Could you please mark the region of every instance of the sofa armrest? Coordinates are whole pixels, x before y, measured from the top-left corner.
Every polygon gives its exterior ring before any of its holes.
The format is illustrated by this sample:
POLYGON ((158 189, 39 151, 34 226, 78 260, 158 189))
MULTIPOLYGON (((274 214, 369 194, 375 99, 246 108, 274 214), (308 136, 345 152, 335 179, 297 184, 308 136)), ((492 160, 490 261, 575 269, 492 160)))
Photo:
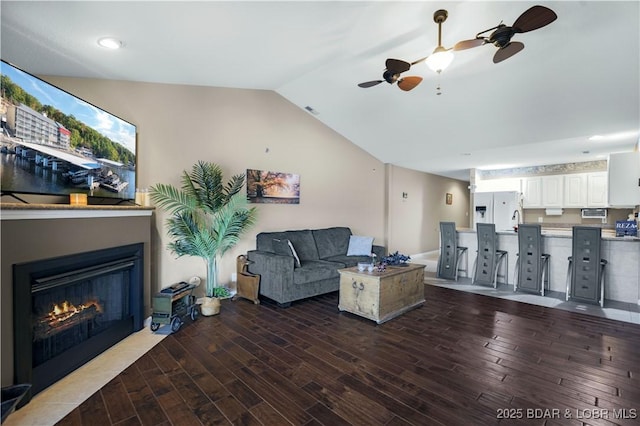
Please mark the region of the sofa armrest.
POLYGON ((252 250, 247 252, 247 257, 251 263, 248 266, 248 271, 253 274, 257 274, 261 276, 259 293, 279 303, 285 303, 289 301, 286 296, 293 285, 294 257, 280 255, 264 251, 252 250))
POLYGON ((386 248, 387 247, 377 245, 373 245, 372 247, 372 251, 376 256, 378 260, 382 259, 382 257, 385 257, 387 253, 386 248))

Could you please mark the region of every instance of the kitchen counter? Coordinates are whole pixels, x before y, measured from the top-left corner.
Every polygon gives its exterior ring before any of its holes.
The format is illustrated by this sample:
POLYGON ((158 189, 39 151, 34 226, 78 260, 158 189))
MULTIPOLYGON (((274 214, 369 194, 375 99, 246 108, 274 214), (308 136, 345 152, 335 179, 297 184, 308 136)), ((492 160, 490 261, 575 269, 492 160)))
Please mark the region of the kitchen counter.
MULTIPOLYGON (((640 303, 640 238, 634 237, 615 237, 614 230, 608 229, 602 232, 601 258, 608 261, 605 271, 605 300, 614 300, 629 303, 640 303)), ((568 259, 572 254, 572 228, 543 228, 542 233, 543 252, 550 254, 549 274, 550 278, 550 290, 565 293, 568 268, 568 259)), ((497 248, 508 252, 508 267, 507 282, 513 286, 514 274, 518 251, 518 234, 513 230, 497 231, 498 239, 497 248)), ((468 247, 468 259, 463 258, 462 263, 467 262, 467 273, 460 276, 473 277, 473 266, 476 259, 477 247, 477 238, 475 229, 458 229, 458 245, 468 247)))
MULTIPOLYGON (((572 228, 547 228, 543 227, 541 231, 543 236, 548 236, 570 238, 572 237, 572 228)), ((601 236, 603 240, 634 241, 640 241, 640 237, 615 237, 615 231, 611 229, 602 229, 601 236)), ((496 233, 500 235, 517 235, 517 232, 510 230, 497 230, 496 233)), ((457 231, 464 232, 475 233, 475 230, 467 228, 461 228, 457 231)))

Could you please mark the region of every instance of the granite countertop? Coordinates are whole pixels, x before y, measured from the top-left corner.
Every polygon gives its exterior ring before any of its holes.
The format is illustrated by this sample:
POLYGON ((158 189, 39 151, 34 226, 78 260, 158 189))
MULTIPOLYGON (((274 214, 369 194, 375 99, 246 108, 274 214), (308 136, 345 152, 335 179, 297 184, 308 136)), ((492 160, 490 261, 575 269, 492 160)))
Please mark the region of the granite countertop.
MULTIPOLYGON (((566 227, 543 227, 541 232, 543 237, 572 238, 572 229, 571 225, 566 227)), ((615 230, 602 228, 602 240, 627 241, 640 241, 640 237, 615 237, 615 230)), ((498 230, 495 232, 499 235, 518 235, 514 230, 498 230)), ((456 231, 463 232, 475 233, 475 229, 465 228, 460 228, 456 231)))

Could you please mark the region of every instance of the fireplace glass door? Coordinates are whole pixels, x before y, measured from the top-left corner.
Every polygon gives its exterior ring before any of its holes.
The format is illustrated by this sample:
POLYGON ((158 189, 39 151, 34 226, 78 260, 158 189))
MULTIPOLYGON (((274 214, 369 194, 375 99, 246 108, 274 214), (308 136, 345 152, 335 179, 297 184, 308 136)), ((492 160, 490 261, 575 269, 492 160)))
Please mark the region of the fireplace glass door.
POLYGON ((32 385, 31 392, 25 399, 25 403, 35 394, 79 367, 129 335, 143 328, 143 273, 144 251, 143 243, 127 245, 13 265, 14 291, 14 369, 16 383, 27 383, 32 385))
POLYGON ((32 287, 33 353, 33 368, 88 340, 124 320, 129 319, 129 273, 125 270, 105 273, 88 279, 80 277, 78 281, 67 284, 56 284, 57 279, 52 283, 37 284, 32 287))

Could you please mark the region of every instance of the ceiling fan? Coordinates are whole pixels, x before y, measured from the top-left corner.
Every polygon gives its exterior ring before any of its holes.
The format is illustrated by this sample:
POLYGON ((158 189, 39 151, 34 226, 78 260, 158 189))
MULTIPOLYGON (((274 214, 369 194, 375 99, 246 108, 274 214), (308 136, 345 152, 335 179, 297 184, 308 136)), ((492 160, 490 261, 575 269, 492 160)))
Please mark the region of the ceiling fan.
POLYGON ((492 44, 499 48, 493 58, 493 63, 498 63, 514 55, 519 52, 524 48, 524 44, 516 41, 512 42, 511 39, 516 33, 523 33, 535 30, 545 26, 551 23, 557 19, 556 13, 547 7, 536 5, 522 13, 516 20, 512 26, 507 26, 501 22, 498 26, 483 31, 477 34, 475 38, 458 42, 454 47, 454 50, 462 50, 471 48, 486 44, 492 44), (485 33, 494 30, 488 38, 481 35, 485 33))
MULTIPOLYGON (((432 55, 417 60, 411 63, 396 59, 387 59, 386 64, 386 69, 383 75, 383 80, 376 80, 365 82, 358 84, 359 87, 366 88, 374 86, 384 81, 392 84, 398 80, 398 87, 403 90, 408 91, 416 87, 424 78, 417 76, 411 76, 400 79, 400 74, 409 70, 412 66, 421 62, 426 61, 431 68, 440 66, 428 63, 436 57, 440 57, 451 49, 445 49, 441 43, 441 26, 448 16, 447 10, 437 10, 434 14, 434 20, 438 25, 438 45, 435 49, 432 55)), ((452 58, 448 60, 445 66, 450 62, 452 58)), ((439 68, 437 72, 442 71, 439 68)))
POLYGON ((358 86, 364 88, 372 87, 385 81, 390 84, 396 83, 399 88, 405 91, 413 90, 424 78, 417 76, 408 76, 401 79, 401 74, 407 71, 414 65, 426 59, 425 57, 411 63, 396 59, 387 59, 385 64, 386 68, 383 74, 383 80, 375 80, 359 83, 358 86))
POLYGON ((430 55, 410 63, 399 59, 386 59, 386 67, 381 80, 375 80, 359 83, 358 87, 367 88, 380 84, 385 81, 390 84, 396 83, 401 90, 408 91, 416 87, 424 78, 417 76, 410 76, 401 78, 401 74, 409 70, 413 65, 426 61, 428 66, 439 74, 454 58, 450 51, 464 50, 489 43, 494 44, 498 49, 493 58, 493 63, 498 63, 514 55, 524 48, 524 44, 520 42, 511 42, 511 38, 517 33, 528 32, 545 26, 557 19, 557 15, 550 9, 540 5, 536 5, 527 10, 519 16, 512 26, 507 26, 501 22, 498 26, 479 32, 474 39, 461 41, 455 44, 453 48, 443 48, 441 41, 441 24, 446 21, 449 13, 445 10, 437 10, 433 16, 434 22, 438 24, 438 45, 430 55), (494 30, 489 37, 482 36, 482 34, 494 30))

